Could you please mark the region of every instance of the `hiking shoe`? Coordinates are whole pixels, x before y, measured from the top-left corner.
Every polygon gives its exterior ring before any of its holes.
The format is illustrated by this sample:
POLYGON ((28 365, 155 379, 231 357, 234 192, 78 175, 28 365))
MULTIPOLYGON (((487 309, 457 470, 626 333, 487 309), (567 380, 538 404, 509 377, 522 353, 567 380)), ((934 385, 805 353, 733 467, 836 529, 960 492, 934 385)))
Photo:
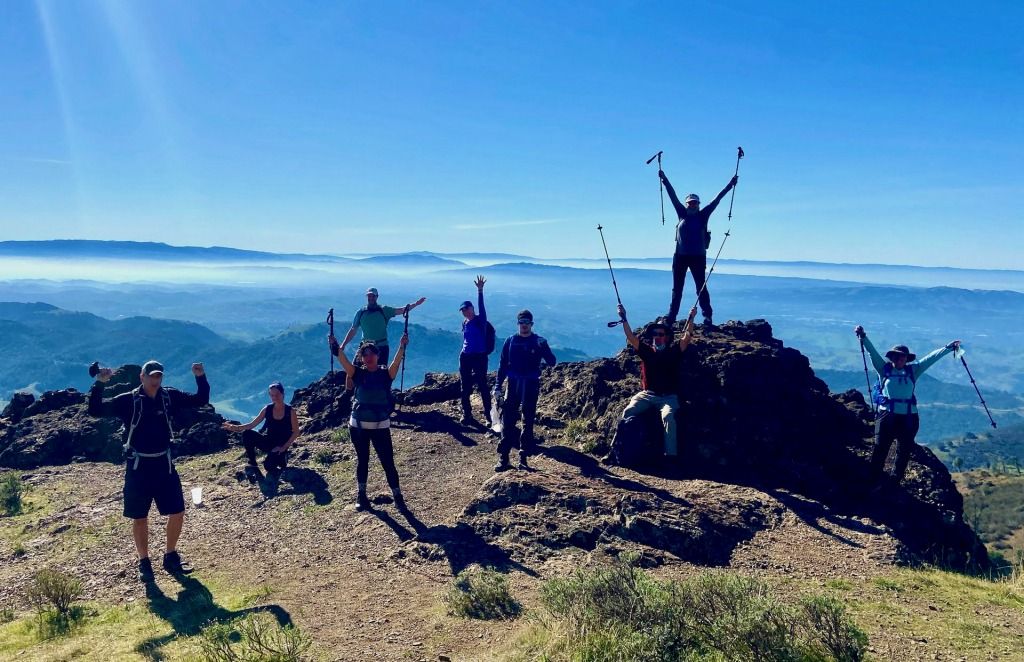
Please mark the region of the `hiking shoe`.
POLYGON ((467 427, 479 427, 479 423, 470 415, 465 415, 460 419, 460 424, 467 427))
POLYGON ((501 456, 498 463, 495 465, 494 470, 496 472, 501 472, 506 471, 512 468, 512 466, 507 456, 501 456))
POLYGON ((399 492, 395 492, 397 493, 393 493, 393 501, 396 508, 400 510, 406 510, 406 504, 403 495, 399 492))
POLYGON ((705 316, 703 319, 702 325, 705 327, 713 327, 714 325, 713 320, 711 316, 705 316))
POLYGON ((364 511, 372 507, 368 498, 365 493, 360 493, 357 497, 355 505, 355 510, 358 512, 364 511))
POLYGON ((608 466, 618 466, 619 464, 618 460, 614 453, 608 453, 600 459, 600 464, 608 466))
POLYGON ((518 469, 523 470, 529 470, 532 468, 528 464, 527 457, 524 453, 519 455, 518 469))
POLYGON ((162 564, 164 570, 170 574, 187 574, 191 569, 186 568, 180 554, 176 551, 164 553, 162 564))
POLYGON ((138 567, 138 577, 141 582, 152 582, 155 578, 151 561, 148 557, 139 560, 138 567))

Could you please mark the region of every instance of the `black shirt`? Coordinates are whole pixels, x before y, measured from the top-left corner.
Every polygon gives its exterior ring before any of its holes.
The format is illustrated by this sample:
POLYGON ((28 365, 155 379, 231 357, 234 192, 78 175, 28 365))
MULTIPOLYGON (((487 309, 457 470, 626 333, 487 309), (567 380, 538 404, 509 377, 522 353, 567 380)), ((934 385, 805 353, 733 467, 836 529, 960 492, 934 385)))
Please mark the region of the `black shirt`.
MULTIPOLYGON (((136 451, 142 453, 160 453, 169 449, 171 437, 168 425, 168 416, 180 409, 200 407, 209 403, 210 386, 205 375, 196 377, 197 394, 185 393, 173 388, 161 387, 152 399, 140 387, 138 391, 140 395, 141 415, 136 414, 139 421, 129 442, 136 451), (161 391, 165 393, 170 404, 170 412, 165 413, 164 408, 165 399, 161 391)), ((88 405, 88 414, 98 417, 118 417, 129 430, 131 428, 136 390, 121 394, 110 399, 103 399, 104 384, 96 381, 90 390, 88 405)))
POLYGON ((669 395, 677 393, 682 354, 678 342, 672 342, 665 350, 657 351, 648 343, 641 341, 637 348, 637 353, 641 360, 641 382, 643 389, 651 391, 658 395, 669 395))

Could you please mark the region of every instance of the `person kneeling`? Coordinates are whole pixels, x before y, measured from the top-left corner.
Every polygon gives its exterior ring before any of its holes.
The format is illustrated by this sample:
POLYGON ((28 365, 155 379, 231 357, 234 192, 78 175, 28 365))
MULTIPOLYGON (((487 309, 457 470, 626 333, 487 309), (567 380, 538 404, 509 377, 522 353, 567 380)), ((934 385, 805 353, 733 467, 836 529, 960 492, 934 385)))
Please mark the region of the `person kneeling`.
POLYGON ((274 382, 267 388, 271 401, 253 420, 246 424, 233 424, 225 422, 222 426, 225 430, 232 432, 241 432, 247 458, 246 474, 253 475, 258 473, 256 450, 267 452, 263 465, 270 477, 281 473, 286 467, 288 450, 300 433, 297 416, 292 407, 284 403, 284 386, 279 382, 274 382), (263 427, 259 433, 253 429, 262 423, 263 427))
MULTIPOLYGON (((626 319, 626 311, 620 304, 618 310, 626 340, 636 351, 641 361, 641 383, 643 390, 632 397, 623 412, 620 427, 627 421, 653 408, 659 409, 664 430, 663 452, 667 458, 677 458, 678 449, 675 414, 679 407, 677 394, 682 353, 686 350, 692 339, 696 306, 690 310, 683 335, 678 342, 672 342, 672 330, 670 326, 658 322, 648 328, 654 344, 646 342, 635 335, 626 319)), ((602 461, 607 464, 619 464, 619 450, 613 442, 613 449, 602 461)))

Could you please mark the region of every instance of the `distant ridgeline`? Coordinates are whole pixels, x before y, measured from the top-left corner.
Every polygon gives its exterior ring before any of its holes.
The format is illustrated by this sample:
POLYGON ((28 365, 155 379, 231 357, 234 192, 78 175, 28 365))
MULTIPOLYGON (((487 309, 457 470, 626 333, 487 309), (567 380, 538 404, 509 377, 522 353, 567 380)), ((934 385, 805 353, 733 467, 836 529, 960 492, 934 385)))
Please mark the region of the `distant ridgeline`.
MULTIPOLYGON (((9 401, 13 392, 27 388, 35 393, 72 387, 84 392, 93 384, 86 367, 96 359, 105 365, 139 364, 152 357, 161 360, 167 367, 167 384, 188 390, 195 388, 189 367, 193 361, 203 361, 210 377, 213 401, 230 413, 254 416, 267 401, 267 384, 280 379, 289 391, 319 379, 330 370, 330 355, 326 344, 327 324, 302 325, 254 342, 227 339, 196 323, 143 317, 109 320, 87 313, 67 311, 47 304, 0 303, 0 350, 7 359, 0 365, 0 400, 9 401)), ((462 339, 460 334, 410 324, 411 341, 405 375, 406 388, 419 383, 427 371, 457 371, 462 339)), ((560 358, 568 360, 584 358, 579 351, 558 348, 560 358)), ((396 343, 402 332, 401 322, 392 321, 389 334, 396 343)), ((339 319, 339 328, 347 330, 348 321, 339 319)), ((491 361, 496 369, 496 355, 491 361)))

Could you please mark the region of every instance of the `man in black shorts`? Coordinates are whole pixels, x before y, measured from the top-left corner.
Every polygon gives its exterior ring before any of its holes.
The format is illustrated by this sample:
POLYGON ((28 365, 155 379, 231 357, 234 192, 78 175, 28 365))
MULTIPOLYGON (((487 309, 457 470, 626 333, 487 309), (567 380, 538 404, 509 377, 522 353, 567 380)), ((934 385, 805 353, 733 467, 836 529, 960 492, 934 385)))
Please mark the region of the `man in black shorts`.
POLYGON ((192 369, 197 385, 197 394, 190 394, 162 386, 163 367, 159 362, 152 360, 145 363, 140 374, 141 386, 110 399, 103 399, 104 386, 114 372, 106 368, 100 370, 89 394, 88 411, 90 415, 100 417, 112 416, 121 419, 127 431, 125 449, 127 458, 124 491, 124 515, 133 520, 133 536, 139 558, 139 578, 143 581, 152 581, 154 577, 148 549, 148 513, 154 500, 160 514, 168 517, 166 528, 166 551, 163 557, 163 568, 171 574, 187 572, 175 547, 182 531, 185 505, 180 478, 173 464, 170 448, 172 434, 171 415, 176 410, 200 407, 209 403, 210 388, 202 363, 193 363, 192 369))

